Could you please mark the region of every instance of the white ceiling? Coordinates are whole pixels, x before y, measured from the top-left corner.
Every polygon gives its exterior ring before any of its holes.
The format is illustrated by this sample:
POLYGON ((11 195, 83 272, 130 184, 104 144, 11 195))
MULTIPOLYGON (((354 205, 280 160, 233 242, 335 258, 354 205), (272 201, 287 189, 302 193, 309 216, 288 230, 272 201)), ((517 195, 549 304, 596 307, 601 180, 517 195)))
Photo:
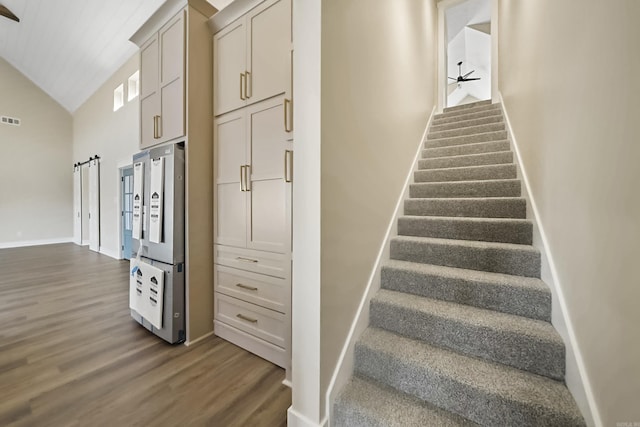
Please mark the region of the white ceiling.
MULTIPOLYGON (((20 24, 0 17, 0 55, 70 112, 74 112, 79 107, 120 67, 137 51, 137 47, 127 39, 167 0, 0 0, 0 2, 14 12, 20 19, 20 24)), ((233 0, 207 0, 219 10, 233 0)))

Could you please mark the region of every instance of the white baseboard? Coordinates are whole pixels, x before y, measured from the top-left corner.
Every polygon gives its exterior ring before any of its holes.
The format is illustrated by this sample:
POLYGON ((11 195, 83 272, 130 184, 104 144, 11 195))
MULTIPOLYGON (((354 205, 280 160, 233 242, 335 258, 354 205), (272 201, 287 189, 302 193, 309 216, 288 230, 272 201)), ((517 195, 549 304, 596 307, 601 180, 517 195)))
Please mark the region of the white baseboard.
POLYGON ((105 247, 100 246, 99 253, 108 256, 117 260, 123 259, 122 258, 119 251, 113 251, 105 247))
POLYGON ((303 415, 293 409, 293 407, 289 407, 287 413, 287 427, 328 427, 328 418, 323 419, 320 423, 316 423, 310 420, 303 415))
POLYGON ((24 247, 33 246, 48 245, 52 244, 69 243, 73 243, 73 237, 67 237, 63 238, 50 239, 34 240, 22 241, 6 242, 0 242, 0 249, 24 247))
POLYGON ((189 341, 185 341, 184 345, 186 346, 190 346, 195 344, 208 338, 213 335, 214 335, 214 331, 211 331, 199 337, 194 340, 189 341))
POLYGON ((329 420, 331 420, 332 403, 340 390, 344 387, 353 373, 354 357, 354 345, 369 324, 369 303, 380 287, 381 266, 383 261, 389 259, 390 253, 390 238, 397 236, 397 221, 404 211, 404 201, 409 198, 409 187, 413 180, 414 173, 417 169, 426 136, 436 111, 435 105, 431 113, 414 157, 412 167, 406 177, 401 194, 397 201, 394 213, 388 225, 385 236, 372 270, 369 280, 339 357, 326 393, 326 406, 329 420))
POLYGON ((540 220, 539 212, 521 156, 519 148, 501 92, 499 92, 499 99, 501 103, 511 147, 515 154, 518 172, 518 176, 524 184, 525 190, 522 196, 527 200, 527 216, 533 223, 533 246, 541 251, 541 278, 549 287, 552 293, 552 323, 563 339, 566 349, 566 374, 565 381, 577 404, 588 426, 603 426, 602 422, 595 400, 593 392, 585 367, 584 362, 575 333, 560 280, 544 228, 540 220))

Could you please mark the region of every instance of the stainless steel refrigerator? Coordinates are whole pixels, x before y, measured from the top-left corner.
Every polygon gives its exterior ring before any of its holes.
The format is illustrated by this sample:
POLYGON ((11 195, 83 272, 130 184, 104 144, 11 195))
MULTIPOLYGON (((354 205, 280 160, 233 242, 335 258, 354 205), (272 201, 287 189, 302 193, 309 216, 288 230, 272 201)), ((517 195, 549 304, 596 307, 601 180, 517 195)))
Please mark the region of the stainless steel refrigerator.
POLYGON ((185 219, 184 175, 185 169, 184 143, 159 146, 133 155, 134 176, 133 213, 134 217, 130 277, 130 306, 132 318, 154 334, 171 343, 183 342, 186 336, 185 323, 185 219))

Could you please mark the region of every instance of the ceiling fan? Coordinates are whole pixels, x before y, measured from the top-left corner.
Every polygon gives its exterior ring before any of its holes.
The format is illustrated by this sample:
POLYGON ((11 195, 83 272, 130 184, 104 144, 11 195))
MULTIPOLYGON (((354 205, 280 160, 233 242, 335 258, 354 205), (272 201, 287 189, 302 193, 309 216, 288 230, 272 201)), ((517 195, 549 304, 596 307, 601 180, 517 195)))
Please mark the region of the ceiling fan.
POLYGON ((468 76, 472 74, 475 70, 473 70, 469 72, 464 75, 462 75, 461 70, 462 61, 461 61, 457 63, 457 64, 459 68, 459 75, 457 78, 449 77, 448 78, 455 81, 451 84, 459 83, 476 80, 480 80, 482 78, 469 78, 468 76))
POLYGON ((0 16, 2 16, 11 20, 18 22, 20 22, 20 19, 14 14, 8 8, 1 4, 0 5, 0 16))

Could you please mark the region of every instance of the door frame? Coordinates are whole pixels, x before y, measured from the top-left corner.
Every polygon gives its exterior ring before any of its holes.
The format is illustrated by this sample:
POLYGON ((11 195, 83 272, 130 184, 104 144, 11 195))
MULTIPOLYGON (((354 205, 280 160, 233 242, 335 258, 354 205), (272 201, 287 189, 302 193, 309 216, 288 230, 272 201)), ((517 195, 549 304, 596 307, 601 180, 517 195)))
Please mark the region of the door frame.
POLYGON ((124 259, 123 254, 123 242, 122 238, 123 234, 123 221, 122 214, 123 208, 122 202, 124 194, 123 193, 123 175, 124 169, 131 167, 132 169, 133 165, 131 158, 119 161, 117 164, 117 175, 116 173, 117 181, 118 194, 117 201, 116 212, 121 214, 118 218, 117 235, 117 249, 118 259, 124 259))
MULTIPOLYGON (((467 1, 468 0, 442 0, 437 4, 438 12, 438 33, 437 37, 438 49, 437 94, 437 111, 442 112, 446 105, 447 95, 447 54, 446 31, 446 20, 445 13, 447 9, 467 1)), ((499 5, 499 0, 491 0, 491 81, 492 103, 498 102, 499 96, 499 63, 498 59, 499 49, 498 43, 499 33, 498 11, 499 5)))

